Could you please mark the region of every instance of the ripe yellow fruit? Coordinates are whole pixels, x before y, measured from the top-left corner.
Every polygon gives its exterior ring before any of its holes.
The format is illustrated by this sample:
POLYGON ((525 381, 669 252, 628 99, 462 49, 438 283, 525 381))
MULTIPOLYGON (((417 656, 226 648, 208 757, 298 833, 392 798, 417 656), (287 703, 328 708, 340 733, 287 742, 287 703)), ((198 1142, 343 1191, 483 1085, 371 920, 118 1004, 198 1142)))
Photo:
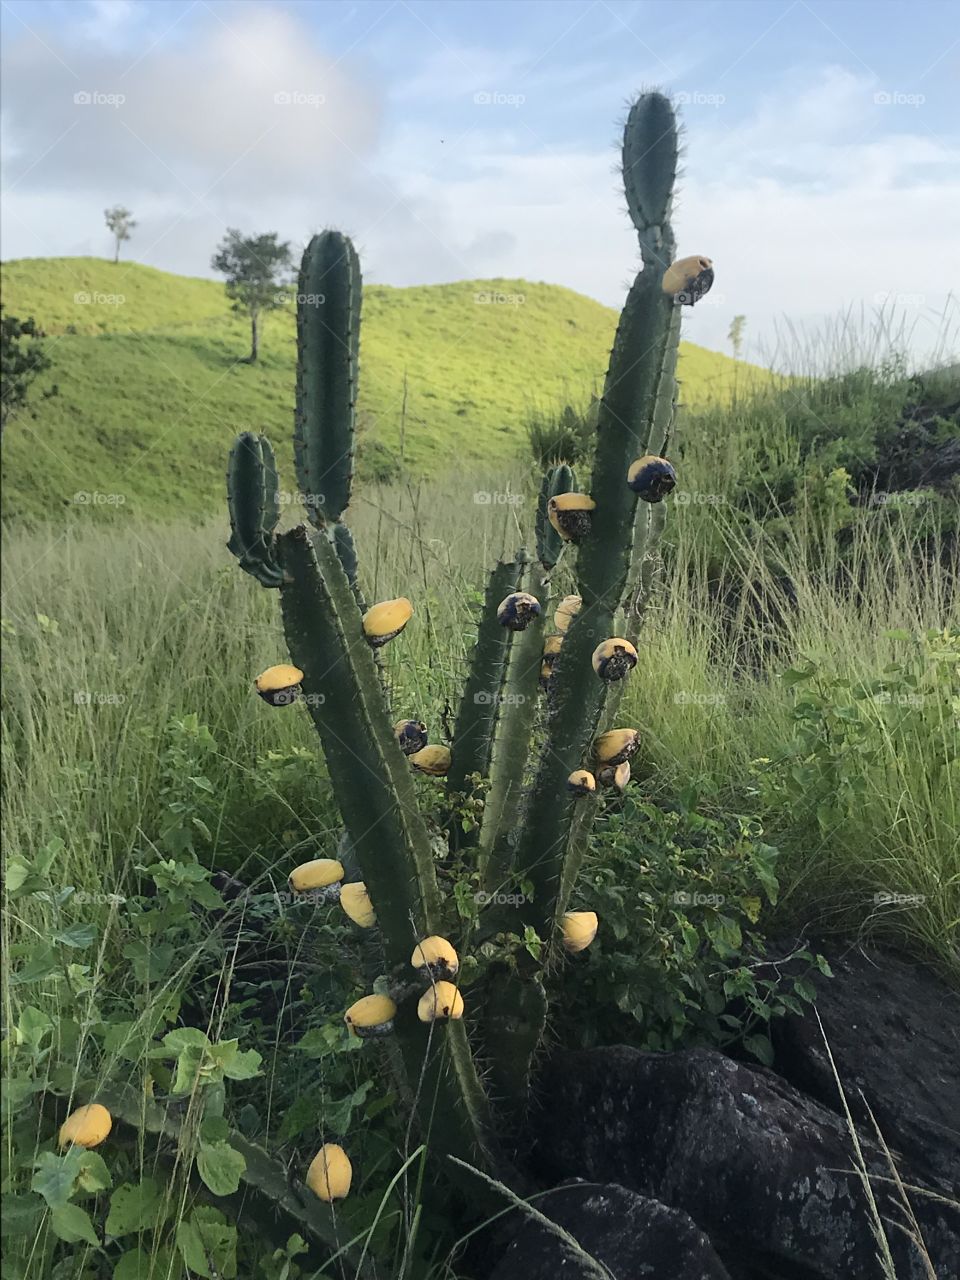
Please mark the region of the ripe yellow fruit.
POLYGON ((676 471, 667 459, 653 455, 646 455, 635 460, 628 469, 627 481, 629 487, 645 501, 652 503, 658 503, 676 487, 676 471))
POLYGON ((613 787, 622 792, 624 791, 631 778, 631 769, 629 761, 624 761, 617 765, 604 765, 598 770, 597 777, 598 784, 603 787, 613 787))
POLYGON ((403 597, 373 605, 364 615, 362 622, 364 634, 371 647, 381 647, 399 634, 406 626, 413 614, 413 606, 407 598, 403 597))
POLYGON ((395 1002, 387 995, 373 994, 356 1001, 346 1012, 343 1018, 354 1034, 362 1038, 372 1038, 389 1034, 393 1028, 393 1022, 397 1009, 395 1002))
POLYGON ((578 543, 589 533, 591 525, 591 513, 596 507, 596 503, 589 495, 581 493, 563 493, 550 498, 547 507, 548 518, 551 525, 563 540, 578 543))
POLYGON ((639 732, 633 729, 614 729, 601 734, 595 739, 594 748, 597 761, 605 765, 615 765, 630 759, 636 752, 639 746, 639 732))
POLYGON ((443 1019, 461 1019, 464 1011, 464 1003, 459 991, 451 982, 441 981, 431 986, 420 999, 417 1012, 420 1021, 427 1023, 443 1019))
POLYGON ((98 1103, 83 1105, 73 1111, 59 1128, 58 1143, 61 1148, 72 1144, 89 1149, 100 1145, 108 1136, 112 1128, 112 1117, 107 1108, 98 1103))
POLYGON ((309 1166, 305 1180, 307 1186, 321 1201, 330 1202, 345 1198, 349 1192, 352 1179, 352 1165, 344 1150, 338 1144, 328 1143, 323 1146, 309 1166))
POLYGON ((295 666, 283 664, 270 667, 259 675, 255 681, 255 688, 260 697, 272 706, 290 705, 301 693, 300 684, 305 673, 295 666))
POLYGON ((411 764, 417 771, 430 776, 443 776, 448 772, 451 762, 451 753, 448 747, 437 745, 431 745, 423 748, 408 757, 411 764))
POLYGON ((557 632, 565 633, 580 610, 582 605, 582 598, 578 595, 568 595, 561 600, 554 613, 554 622, 557 632))
POLYGON ((563 944, 566 950, 571 953, 577 953, 587 948, 594 941, 598 928, 598 918, 596 913, 591 911, 581 911, 577 912, 566 912, 563 917, 562 924, 563 944))
POLYGON ((362 882, 355 882, 341 886, 339 898, 340 905, 351 920, 361 928, 372 928, 376 923, 376 915, 370 898, 365 886, 362 882))
POLYGON ((411 719, 397 722, 394 726, 394 733, 403 754, 408 756, 420 750, 426 746, 428 741, 427 727, 423 722, 411 719))
POLYGON ((636 666, 638 659, 637 651, 631 642, 623 638, 614 637, 599 644, 592 655, 592 667, 600 678, 607 681, 616 681, 622 679, 636 666))
POLYGON ((335 900, 339 893, 344 871, 342 863, 335 859, 321 858, 309 861, 298 866, 291 872, 288 879, 291 889, 296 892, 321 891, 324 898, 335 900))
POLYGON ((676 261, 668 268, 663 277, 662 286, 664 293, 673 296, 683 305, 693 305, 711 288, 714 281, 714 274, 712 260, 702 255, 692 255, 676 261))
POLYGON ((523 631, 541 612, 541 607, 539 602, 532 594, 524 592, 517 592, 509 595, 498 605, 497 614, 498 621, 504 626, 513 631, 523 631))
POLYGON ((456 974, 459 968, 459 958, 451 943, 443 937, 434 935, 426 938, 415 947, 411 959, 411 966, 418 970, 424 977, 431 977, 435 979, 450 977, 456 974))
POLYGON ((582 769, 572 772, 569 776, 567 782, 567 790, 578 797, 593 795, 596 790, 596 780, 593 774, 586 770, 582 769))

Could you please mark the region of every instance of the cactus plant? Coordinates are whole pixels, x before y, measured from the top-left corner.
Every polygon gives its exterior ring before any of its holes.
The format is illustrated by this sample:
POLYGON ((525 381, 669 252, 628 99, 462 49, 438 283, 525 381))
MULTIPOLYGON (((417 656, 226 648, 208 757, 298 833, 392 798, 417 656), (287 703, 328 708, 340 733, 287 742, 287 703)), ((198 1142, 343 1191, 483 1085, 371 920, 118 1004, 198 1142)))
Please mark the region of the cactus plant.
POLYGON ((597 785, 624 785, 635 734, 605 735, 598 759, 593 746, 600 729, 609 730, 630 667, 654 571, 653 542, 659 534, 672 466, 665 458, 676 404, 675 375, 681 308, 709 287, 705 267, 674 294, 663 283, 676 255, 670 216, 677 162, 677 130, 673 107, 664 95, 651 91, 634 102, 624 129, 623 172, 628 208, 638 234, 642 265, 623 307, 598 412, 592 475, 582 493, 569 466, 554 467, 544 478, 536 512, 536 557, 522 550, 491 572, 452 744, 411 742, 389 706, 376 647, 387 638, 398 644, 412 605, 404 599, 367 610, 358 584, 357 551, 343 517, 350 501, 361 291, 359 263, 350 241, 335 231, 316 236, 305 251, 300 281, 295 447, 298 479, 311 522, 278 534, 277 469, 266 439, 241 435, 231 455, 227 484, 232 530, 229 546, 247 572, 279 593, 290 660, 301 674, 300 691, 318 732, 344 822, 346 844, 337 852, 351 881, 363 882, 362 924, 378 941, 381 970, 374 1000, 396 1013, 374 1019, 411 1083, 402 1096, 421 1099, 425 1129, 432 1113, 445 1117, 432 1141, 452 1156, 508 1172, 496 1134, 497 1107, 521 1108, 545 1025, 551 960, 589 945, 596 920, 568 910, 597 805, 597 785), (417 773, 446 777, 446 840, 461 859, 471 859, 492 904, 480 912, 479 938, 506 931, 537 943, 503 955, 497 972, 460 999, 455 970, 410 983, 410 956, 457 930, 456 913, 440 894, 435 859, 437 841, 418 805, 417 773), (562 557, 575 557, 576 596, 562 601, 562 627, 547 645, 549 663, 542 662, 554 572, 562 557), (463 797, 485 796, 480 823, 464 821, 463 797))

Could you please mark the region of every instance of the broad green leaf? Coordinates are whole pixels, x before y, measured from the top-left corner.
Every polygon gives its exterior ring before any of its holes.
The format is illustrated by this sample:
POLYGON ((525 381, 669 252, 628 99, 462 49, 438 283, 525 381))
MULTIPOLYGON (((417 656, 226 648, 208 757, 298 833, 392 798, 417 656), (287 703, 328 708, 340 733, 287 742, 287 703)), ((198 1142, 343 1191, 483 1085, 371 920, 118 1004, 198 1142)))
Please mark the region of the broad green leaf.
POLYGON ((242 1175, 246 1168, 246 1159, 226 1142, 208 1143, 201 1144, 197 1159, 197 1170, 205 1185, 216 1195, 230 1195, 237 1191, 242 1175))
POLYGON ((96 939, 96 929, 93 924, 78 922, 52 935, 54 942, 71 948, 80 949, 90 946, 96 939))
POLYGON ((60 1157, 51 1151, 42 1152, 36 1160, 34 1173, 31 1184, 31 1189, 41 1195, 52 1209, 67 1203, 72 1195, 81 1170, 83 1157, 86 1153, 83 1148, 73 1146, 60 1157))
POLYGON ((745 1037, 743 1042, 744 1048, 766 1066, 772 1066, 774 1059, 773 1049, 769 1036, 758 1034, 745 1037))
POLYGON ((77 1205, 64 1203, 51 1210, 50 1219, 51 1228, 58 1237, 68 1243, 86 1242, 96 1247, 100 1244, 89 1214, 77 1205))
POLYGON ((217 1280, 234 1280, 237 1274, 236 1265, 236 1228, 227 1224, 223 1214, 214 1208, 205 1206, 195 1208, 189 1220, 180 1220, 176 1234, 177 1246, 189 1270, 208 1280, 217 1280))
POLYGON ((87 1193, 92 1193, 109 1188, 112 1184, 112 1176, 103 1158, 95 1151, 81 1149, 80 1165, 77 1177, 77 1187, 87 1193))
POLYGON ((117 1187, 110 1199, 110 1208, 106 1222, 107 1235, 116 1236, 151 1229, 156 1223, 161 1210, 162 1198, 159 1186, 153 1178, 145 1176, 139 1184, 125 1183, 117 1187))

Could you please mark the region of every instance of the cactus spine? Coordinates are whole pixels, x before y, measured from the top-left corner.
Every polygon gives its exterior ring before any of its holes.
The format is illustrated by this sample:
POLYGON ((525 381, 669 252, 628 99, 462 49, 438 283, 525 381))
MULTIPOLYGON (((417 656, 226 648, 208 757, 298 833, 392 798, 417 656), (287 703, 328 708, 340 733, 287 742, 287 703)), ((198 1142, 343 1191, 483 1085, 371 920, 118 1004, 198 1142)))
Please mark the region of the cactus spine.
POLYGON ((482 1075, 513 1116, 521 1115, 532 1064, 547 1021, 547 987, 558 924, 575 886, 597 802, 569 794, 567 776, 591 765, 592 739, 619 701, 623 680, 612 689, 591 667, 596 645, 617 634, 635 641, 656 564, 651 552, 663 523, 663 508, 637 510, 638 494, 626 483, 629 465, 652 447, 665 448, 672 424, 681 303, 710 283, 673 296, 663 290, 664 275, 676 255, 670 216, 677 157, 677 130, 672 105, 662 94, 649 92, 633 105, 624 132, 623 169, 628 208, 636 226, 643 265, 623 306, 600 404, 589 496, 550 506, 551 500, 577 492, 575 475, 564 465, 549 470, 538 497, 535 561, 522 552, 492 570, 458 718, 447 779, 449 845, 471 856, 486 890, 524 886, 519 905, 491 905, 480 919, 478 937, 536 932, 542 945, 501 960, 468 993, 467 1021, 421 1024, 410 991, 409 955, 420 938, 457 930, 453 907, 441 898, 435 866, 435 842, 418 807, 417 784, 395 735, 377 657, 364 636, 356 548, 342 517, 350 499, 361 285, 357 257, 348 239, 332 231, 313 238, 304 255, 298 303, 298 368, 294 442, 298 478, 311 523, 277 535, 277 476, 271 448, 261 436, 241 435, 231 454, 228 481, 232 550, 245 570, 279 593, 290 658, 303 673, 303 699, 317 729, 346 827, 344 845, 373 902, 382 983, 397 995, 396 1050, 390 1057, 407 1079, 402 1097, 419 1099, 423 1130, 434 1112, 441 1119, 431 1139, 440 1149, 504 1172, 482 1075), (552 572, 569 544, 566 535, 577 540, 576 581, 583 604, 567 629, 545 700, 538 696, 552 572), (497 602, 520 589, 537 598, 542 610, 519 632, 497 621, 497 602), (487 778, 487 796, 480 824, 464 822, 458 800, 473 793, 475 776, 487 778), (558 514, 573 512, 573 535, 558 514))

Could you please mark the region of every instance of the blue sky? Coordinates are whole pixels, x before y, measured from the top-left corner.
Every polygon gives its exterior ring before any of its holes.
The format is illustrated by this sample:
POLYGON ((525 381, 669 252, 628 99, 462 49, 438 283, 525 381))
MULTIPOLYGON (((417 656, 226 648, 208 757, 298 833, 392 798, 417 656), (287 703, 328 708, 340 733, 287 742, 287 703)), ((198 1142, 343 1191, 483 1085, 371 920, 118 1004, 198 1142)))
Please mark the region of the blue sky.
POLYGON ((632 92, 655 83, 677 95, 686 127, 686 167, 676 217, 681 252, 705 252, 717 262, 717 285, 686 326, 691 340, 722 349, 733 314, 746 314, 752 355, 771 352, 779 316, 813 328, 844 307, 894 308, 908 326, 918 358, 933 346, 958 278, 960 44, 955 4, 800 0, 489 2, 239 3, 11 0, 0 8, 3 42, 4 257, 108 253, 103 207, 122 201, 139 219, 129 256, 166 269, 202 276, 224 227, 277 231, 299 245, 318 226, 339 225, 357 239, 367 279, 402 285, 464 278, 520 276, 560 283, 617 306, 637 260, 615 173, 617 124, 632 92))

